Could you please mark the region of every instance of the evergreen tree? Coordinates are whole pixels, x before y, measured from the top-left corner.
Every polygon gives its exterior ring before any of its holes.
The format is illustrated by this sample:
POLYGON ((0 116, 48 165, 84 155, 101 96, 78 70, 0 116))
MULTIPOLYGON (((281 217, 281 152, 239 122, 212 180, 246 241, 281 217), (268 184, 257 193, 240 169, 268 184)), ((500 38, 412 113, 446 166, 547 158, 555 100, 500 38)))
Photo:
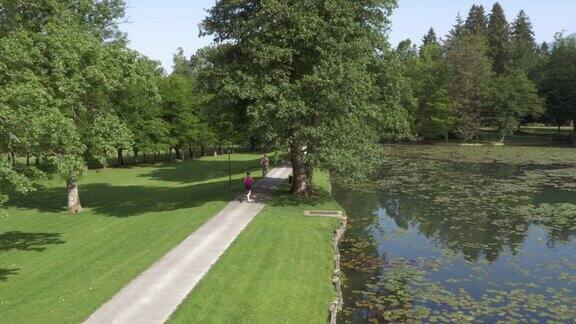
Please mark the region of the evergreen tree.
POLYGON ((424 134, 430 137, 441 136, 448 141, 449 133, 454 129, 455 123, 454 107, 452 98, 448 89, 443 87, 434 92, 429 101, 428 114, 427 122, 422 129, 425 133, 424 134))
POLYGON ((436 127, 436 122, 445 117, 446 107, 441 104, 447 102, 439 97, 449 94, 448 90, 449 81, 447 73, 447 67, 444 60, 442 47, 438 44, 433 43, 429 45, 421 45, 418 60, 416 66, 416 72, 413 77, 414 89, 415 94, 418 99, 417 108, 412 115, 414 124, 414 131, 426 138, 434 138, 442 135, 446 135, 445 129, 441 127, 436 127), (444 93, 439 93, 439 89, 444 89, 444 93))
POLYGON ((563 38, 562 35, 557 35, 555 44, 544 68, 540 89, 546 100, 547 114, 549 119, 555 122, 558 127, 566 124, 571 120, 574 124, 574 130, 576 133, 576 40, 572 39, 563 38))
POLYGON ((549 44, 548 46, 547 42, 543 42, 540 47, 540 53, 545 54, 549 54, 550 49, 549 48, 549 44))
POLYGON ((499 3, 495 3, 490 14, 488 26, 488 43, 490 51, 490 56, 492 60, 493 68, 494 72, 499 75, 504 73, 509 65, 511 57, 510 50, 510 28, 505 16, 503 9, 499 3))
POLYGON ((439 42, 436 34, 433 28, 430 28, 427 34, 423 37, 422 42, 424 46, 435 44, 439 44, 439 42))
POLYGON ((478 34, 485 35, 487 32, 488 22, 484 7, 481 5, 473 5, 470 11, 465 24, 465 29, 469 32, 473 34, 478 34))
POLYGON ((512 55, 514 66, 527 72, 531 72, 535 65, 537 60, 537 46, 534 37, 533 27, 529 19, 523 10, 519 12, 519 13, 512 26, 512 36, 513 48, 512 55))
POLYGON ((456 131, 458 136, 465 140, 470 140, 478 137, 480 132, 480 116, 482 104, 486 98, 489 82, 492 76, 491 66, 488 54, 488 48, 484 37, 480 35, 474 35, 467 33, 463 33, 462 35, 451 40, 450 46, 447 53, 447 61, 451 76, 451 88, 454 111, 456 119, 456 131))
POLYGON ((447 36, 446 42, 449 43, 452 39, 457 37, 463 34, 466 30, 464 23, 464 22, 460 13, 458 13, 456 18, 455 23, 447 36))

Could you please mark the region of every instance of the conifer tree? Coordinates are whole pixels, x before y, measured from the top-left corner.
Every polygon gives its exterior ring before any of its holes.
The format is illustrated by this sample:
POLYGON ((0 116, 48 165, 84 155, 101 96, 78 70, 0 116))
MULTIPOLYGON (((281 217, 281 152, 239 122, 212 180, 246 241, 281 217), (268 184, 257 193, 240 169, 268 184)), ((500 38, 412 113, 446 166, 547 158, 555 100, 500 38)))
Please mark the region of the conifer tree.
POLYGON ((496 74, 503 74, 510 63, 510 28, 505 16, 503 9, 499 3, 495 3, 490 14, 488 26, 488 43, 490 51, 490 55, 493 65, 493 69, 496 74))
POLYGON ((482 105, 486 98, 489 82, 492 76, 491 65, 488 55, 488 49, 485 37, 464 32, 459 36, 451 40, 446 56, 451 78, 451 93, 453 101, 453 107, 456 120, 456 132, 459 137, 465 140, 469 140, 477 138, 480 132, 480 116, 482 105))
POLYGON ((427 34, 424 36, 422 42, 424 47, 425 46, 426 46, 434 44, 439 44, 439 42, 436 34, 433 28, 430 28, 427 34))
POLYGON ((534 68, 537 58, 537 46, 534 37, 533 27, 528 17, 522 9, 519 13, 512 26, 512 37, 513 47, 512 56, 515 67, 523 70, 529 72, 534 68))
POLYGON ((466 21, 465 26, 466 30, 473 34, 478 34, 485 35, 487 32, 488 22, 485 11, 484 7, 481 5, 473 5, 470 11, 466 21))
POLYGON ((447 43, 450 43, 451 40, 459 36, 466 30, 465 27, 464 22, 460 13, 458 13, 456 19, 455 23, 447 36, 447 43))

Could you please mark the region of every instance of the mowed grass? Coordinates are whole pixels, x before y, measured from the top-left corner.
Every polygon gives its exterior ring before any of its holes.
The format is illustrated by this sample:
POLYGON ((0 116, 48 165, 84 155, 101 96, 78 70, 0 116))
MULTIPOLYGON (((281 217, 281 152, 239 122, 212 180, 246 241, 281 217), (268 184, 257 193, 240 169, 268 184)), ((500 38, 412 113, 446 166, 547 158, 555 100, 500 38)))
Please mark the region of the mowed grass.
POLYGON ((25 197, 16 197, 7 203, 6 210, 0 212, 0 323, 76 323, 82 321, 126 284, 224 207, 233 196, 242 190, 242 178, 245 171, 258 169, 259 155, 233 155, 234 186, 228 190, 228 167, 227 156, 183 162, 176 162, 151 166, 88 172, 80 181, 80 193, 85 212, 71 216, 65 212, 66 190, 63 182, 59 180, 45 181, 37 192, 25 197))
MULTIPOLYGON (((514 134, 507 135, 505 139, 505 143, 510 144, 520 144, 518 145, 527 144, 554 144, 552 140, 554 136, 558 135, 558 131, 557 127, 543 126, 525 126, 521 128, 520 132, 515 131, 514 134)), ((494 129, 484 128, 482 134, 482 140, 494 142, 500 141, 501 137, 501 133, 494 129)), ((560 131, 560 135, 570 135, 574 133, 572 127, 561 127, 560 131)))
POLYGON ((332 246, 333 230, 339 225, 339 220, 331 218, 318 218, 306 217, 302 214, 308 209, 335 210, 341 209, 328 194, 329 185, 325 174, 318 173, 316 179, 319 189, 319 197, 311 200, 301 200, 279 193, 236 240, 177 310, 170 319, 170 323, 325 323, 328 316, 328 306, 335 296, 335 292, 331 283, 333 268, 333 250, 332 246))

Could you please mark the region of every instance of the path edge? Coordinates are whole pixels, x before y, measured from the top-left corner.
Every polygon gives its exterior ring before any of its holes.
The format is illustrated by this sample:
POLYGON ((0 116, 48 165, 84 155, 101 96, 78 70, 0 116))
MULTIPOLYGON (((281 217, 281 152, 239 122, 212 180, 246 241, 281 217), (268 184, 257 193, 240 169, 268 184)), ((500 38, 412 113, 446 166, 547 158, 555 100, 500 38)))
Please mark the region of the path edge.
MULTIPOLYGON (((338 314, 342 309, 344 303, 343 299, 342 286, 342 280, 343 274, 340 267, 341 256, 339 246, 340 248, 340 243, 348 225, 348 218, 345 210, 342 208, 341 214, 334 217, 341 220, 339 227, 335 229, 332 241, 333 255, 334 269, 331 281, 335 291, 336 295, 328 307, 328 315, 327 322, 330 324, 337 324, 338 314)), ((329 183, 330 187, 329 189, 330 195, 334 200, 333 193, 333 188, 331 178, 329 173, 329 183)))

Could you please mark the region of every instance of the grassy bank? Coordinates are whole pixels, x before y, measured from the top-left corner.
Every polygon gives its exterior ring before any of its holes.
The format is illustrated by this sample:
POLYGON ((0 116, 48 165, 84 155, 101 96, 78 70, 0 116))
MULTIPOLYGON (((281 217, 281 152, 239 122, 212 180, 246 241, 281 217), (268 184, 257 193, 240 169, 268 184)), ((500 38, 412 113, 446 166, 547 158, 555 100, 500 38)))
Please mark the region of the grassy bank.
POLYGON ((225 323, 236 322, 259 323, 321 323, 326 321, 328 314, 328 306, 335 296, 331 281, 333 266, 333 252, 331 243, 334 229, 339 225, 338 219, 304 217, 304 211, 310 209, 336 210, 341 208, 332 200, 328 192, 329 185, 326 175, 319 173, 315 179, 320 196, 313 200, 300 200, 279 193, 238 238, 214 267, 173 315, 171 319, 171 323, 225 323))
POLYGON ((228 190, 227 156, 128 169, 110 169, 98 172, 90 171, 80 182, 80 193, 85 212, 77 215, 65 214, 66 190, 61 180, 44 181, 38 191, 26 197, 14 197, 0 214, 0 323, 67 323, 80 322, 138 274, 147 268, 227 204, 233 195, 242 190, 241 179, 245 171, 258 169, 259 156, 243 154, 233 156, 232 167, 235 180, 232 190, 228 190))

